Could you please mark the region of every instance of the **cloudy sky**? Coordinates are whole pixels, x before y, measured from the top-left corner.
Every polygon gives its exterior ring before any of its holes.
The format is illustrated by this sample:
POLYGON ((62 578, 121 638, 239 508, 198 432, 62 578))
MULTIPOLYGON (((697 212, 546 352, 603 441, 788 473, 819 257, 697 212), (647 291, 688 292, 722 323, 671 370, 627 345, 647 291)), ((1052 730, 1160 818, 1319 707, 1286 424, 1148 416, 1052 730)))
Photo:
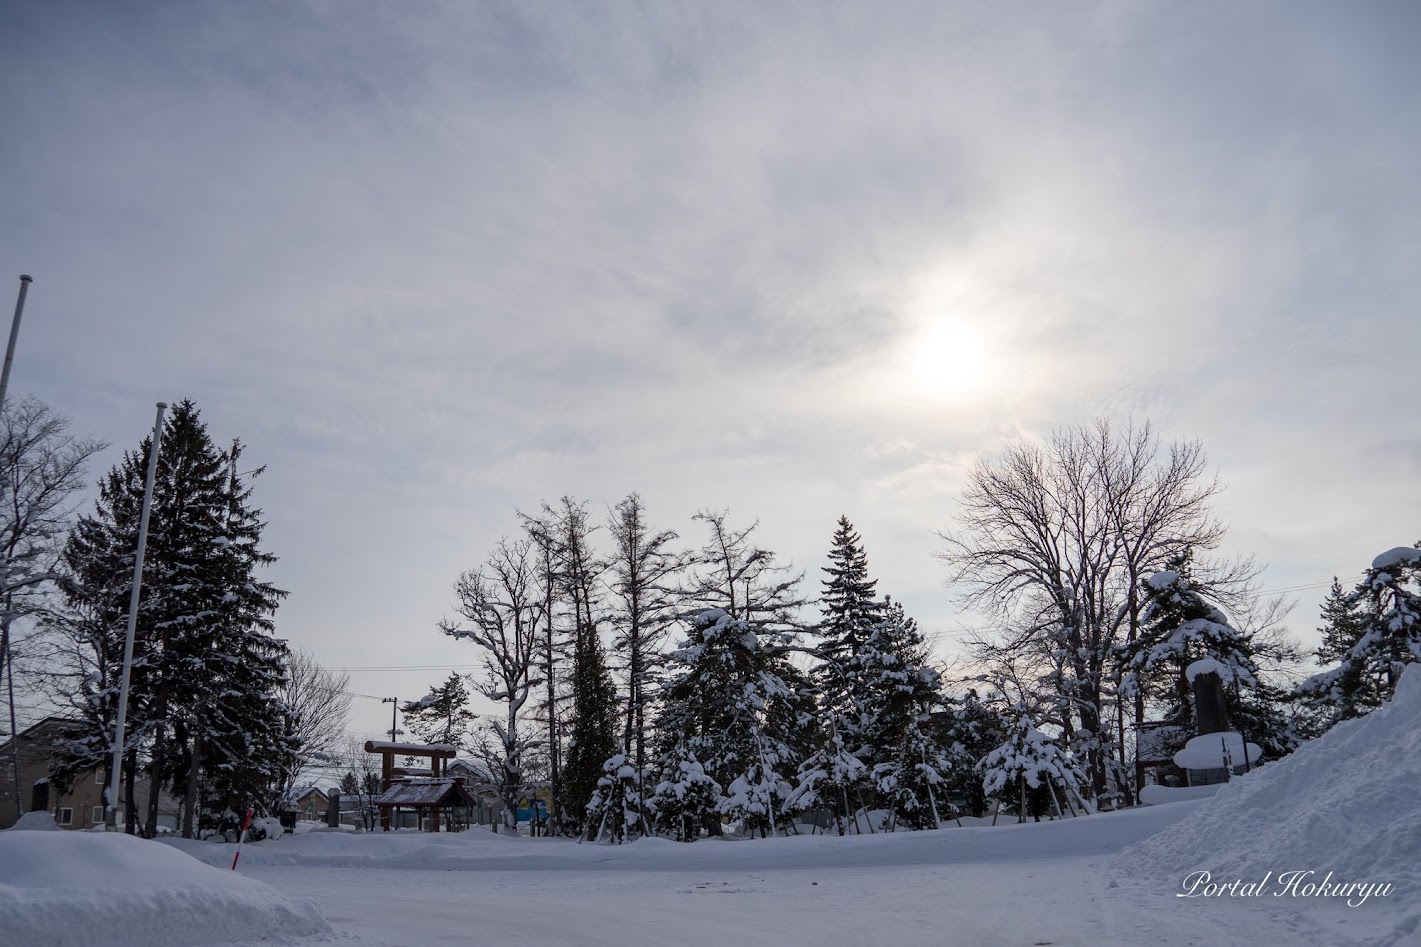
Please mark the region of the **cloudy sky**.
MULTIPOLYGON (((933 530, 950 524, 967 464, 1012 438, 1099 416, 1150 418, 1167 437, 1200 438, 1228 489, 1217 506, 1232 526, 1227 551, 1260 556, 1271 589, 1358 575, 1376 552, 1421 538, 1415 363, 1421 348, 1420 10, 1412 3, 331 3, 8 3, 0 39, 0 274, 34 276, 11 391, 36 394, 112 445, 103 469, 145 435, 157 400, 195 399, 219 442, 239 434, 268 472, 257 484, 278 583, 292 591, 278 618, 282 634, 334 667, 427 667, 350 673, 357 693, 411 699, 476 655, 437 633, 455 578, 542 500, 573 494, 601 509, 640 490, 654 519, 698 545, 696 509, 715 506, 815 577, 840 512, 859 526, 875 573, 949 652, 964 620, 944 586, 933 530)), ((1292 626, 1309 642, 1323 588, 1303 588, 1292 626)), ((388 708, 360 699, 354 729, 378 731, 388 708)))

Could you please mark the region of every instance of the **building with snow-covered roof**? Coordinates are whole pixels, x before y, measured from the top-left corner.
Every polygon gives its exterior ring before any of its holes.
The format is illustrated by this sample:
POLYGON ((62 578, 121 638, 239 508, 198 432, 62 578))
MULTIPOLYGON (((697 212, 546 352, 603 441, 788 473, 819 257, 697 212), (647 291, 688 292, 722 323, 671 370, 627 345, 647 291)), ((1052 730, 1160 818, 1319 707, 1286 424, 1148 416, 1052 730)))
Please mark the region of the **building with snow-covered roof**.
POLYGON ((281 800, 279 808, 281 812, 291 814, 298 821, 325 821, 329 804, 329 797, 327 793, 315 786, 294 787, 285 794, 281 800))
POLYGON ((407 777, 394 780, 375 802, 382 814, 382 821, 397 827, 405 827, 406 821, 401 817, 406 813, 415 813, 415 827, 430 831, 458 831, 470 826, 478 801, 468 792, 461 777, 407 777))

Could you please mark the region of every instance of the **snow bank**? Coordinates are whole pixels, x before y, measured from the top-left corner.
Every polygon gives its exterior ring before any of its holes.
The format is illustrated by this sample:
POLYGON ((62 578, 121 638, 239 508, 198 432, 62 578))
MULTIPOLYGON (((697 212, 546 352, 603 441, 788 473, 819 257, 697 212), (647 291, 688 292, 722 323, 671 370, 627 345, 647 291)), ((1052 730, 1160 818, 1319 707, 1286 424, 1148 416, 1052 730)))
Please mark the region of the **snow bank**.
POLYGON ((1190 786, 1169 786, 1154 784, 1143 786, 1140 791, 1140 799, 1143 804, 1149 806, 1161 805, 1174 802, 1203 799, 1214 796, 1224 783, 1190 786))
POLYGON ((0 944, 40 947, 44 945, 193 945, 328 933, 330 928, 312 901, 289 898, 263 883, 231 871, 210 867, 169 846, 120 833, 0 832, 0 944))
POLYGON ((7 831, 61 831, 51 814, 46 811, 31 811, 23 814, 7 831))
MULTIPOLYGON (((965 829, 948 820, 941 830, 853 835, 820 834, 770 839, 705 839, 689 844, 660 839, 641 839, 625 845, 583 844, 564 839, 528 838, 473 829, 457 833, 312 833, 288 837, 282 842, 247 843, 242 850, 242 869, 297 867, 305 869, 407 869, 490 872, 557 871, 669 871, 797 869, 835 867, 936 865, 980 862, 986 859, 1116 854, 1127 845, 1149 837, 1193 808, 1195 801, 1038 823, 989 825, 991 820, 964 819, 965 829)), ((230 863, 233 846, 168 838, 161 843, 175 847, 211 864, 230 863)))
POLYGON ((1185 818, 1123 852, 1116 866, 1121 877, 1164 879, 1175 888, 1189 871, 1209 871, 1214 879, 1256 881, 1288 871, 1315 871, 1318 882, 1330 871, 1336 883, 1392 883, 1397 893, 1391 898, 1417 912, 1401 923, 1417 929, 1421 914, 1414 907, 1421 880, 1421 730, 1421 666, 1411 665, 1400 681, 1393 700, 1369 716, 1340 724, 1289 756, 1233 780, 1185 818))

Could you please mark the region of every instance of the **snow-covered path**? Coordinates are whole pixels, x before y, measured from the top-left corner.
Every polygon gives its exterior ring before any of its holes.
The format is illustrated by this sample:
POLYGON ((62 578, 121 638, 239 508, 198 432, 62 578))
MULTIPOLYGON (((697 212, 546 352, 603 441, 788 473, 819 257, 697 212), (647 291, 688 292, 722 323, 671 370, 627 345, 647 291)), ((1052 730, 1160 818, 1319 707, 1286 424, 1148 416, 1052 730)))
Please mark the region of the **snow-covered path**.
POLYGON ((1174 898, 1172 891, 1147 900, 1107 884, 1094 857, 1061 858, 905 868, 829 867, 748 871, 519 871, 476 874, 452 871, 260 868, 250 874, 290 894, 314 898, 336 932, 334 942, 366 946, 481 942, 602 945, 659 944, 780 944, 841 945, 864 944, 1101 945, 1340 944, 1337 930, 1325 934, 1298 911, 1229 902, 1198 903, 1174 898))
POLYGON ((242 871, 286 893, 315 900, 336 933, 296 943, 365 946, 495 941, 534 944, 810 944, 819 947, 844 944, 1108 945, 1340 944, 1373 942, 1396 906, 1377 903, 1361 909, 1274 899, 1180 899, 1177 886, 1142 885, 1114 873, 1115 852, 1195 809, 1193 802, 1060 822, 856 838, 809 838, 685 844, 651 841, 618 847, 469 836, 309 837, 253 846, 242 871))

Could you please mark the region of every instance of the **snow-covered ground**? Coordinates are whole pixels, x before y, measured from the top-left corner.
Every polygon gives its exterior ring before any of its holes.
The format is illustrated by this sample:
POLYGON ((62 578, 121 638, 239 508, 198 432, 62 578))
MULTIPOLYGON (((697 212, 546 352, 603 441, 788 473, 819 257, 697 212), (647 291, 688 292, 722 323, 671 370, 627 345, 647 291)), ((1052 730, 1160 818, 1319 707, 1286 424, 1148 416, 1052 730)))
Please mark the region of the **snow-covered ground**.
POLYGON ((123 834, 28 830, 18 826, 0 834, 0 943, 8 947, 138 945, 152 947, 294 937, 329 933, 331 929, 313 902, 282 895, 254 878, 207 866, 167 846, 123 834))
POLYGON ((1210 798, 1038 824, 953 827, 934 832, 679 843, 650 839, 619 847, 491 834, 481 829, 448 835, 312 832, 245 846, 239 872, 230 872, 232 846, 169 839, 159 843, 95 833, 14 830, 0 833, 0 946, 189 944, 386 945, 503 942, 526 944, 943 944, 1020 945, 1421 944, 1421 673, 1412 667, 1391 704, 1362 720, 1341 725, 1291 756, 1235 780, 1210 798))
POLYGON ((0 848, 0 944, 260 943, 376 945, 458 943, 508 937, 535 944, 722 943, 831 944, 1334 944, 1382 942, 1405 916, 1403 892, 1355 908, 1294 898, 1175 898, 1193 861, 1182 861, 1176 876, 1143 883, 1116 872, 1117 852, 1188 818, 1207 799, 1054 822, 856 837, 826 836, 681 844, 653 839, 614 847, 493 835, 481 830, 449 835, 314 833, 244 846, 239 872, 229 872, 232 846, 175 840, 159 843, 85 833, 3 833, 0 848), (90 864, 95 843, 140 851, 152 866, 90 864), (46 862, 54 869, 21 892, 12 886, 18 863, 46 862), (121 909, 88 888, 104 881, 138 886, 121 909), (322 928, 299 910, 307 897, 317 904, 331 930, 322 928), (73 921, 50 929, 62 908, 73 921), (255 925, 245 929, 229 917, 234 911, 255 925))

